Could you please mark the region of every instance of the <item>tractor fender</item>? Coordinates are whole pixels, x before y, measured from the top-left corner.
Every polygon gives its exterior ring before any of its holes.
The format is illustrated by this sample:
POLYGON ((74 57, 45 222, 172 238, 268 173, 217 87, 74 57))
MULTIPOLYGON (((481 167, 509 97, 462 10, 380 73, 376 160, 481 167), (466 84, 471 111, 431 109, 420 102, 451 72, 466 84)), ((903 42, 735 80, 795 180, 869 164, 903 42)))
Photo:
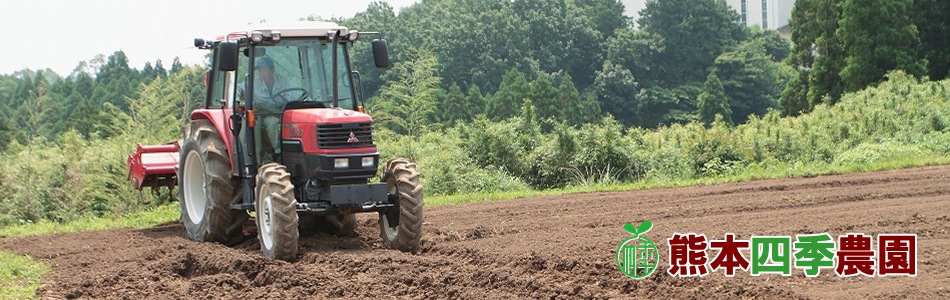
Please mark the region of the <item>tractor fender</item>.
POLYGON ((226 147, 231 168, 231 174, 235 176, 239 175, 235 166, 235 154, 232 152, 234 148, 231 139, 233 136, 230 129, 230 120, 228 117, 231 109, 221 108, 215 109, 197 109, 191 112, 191 120, 208 120, 213 124, 220 135, 226 147))

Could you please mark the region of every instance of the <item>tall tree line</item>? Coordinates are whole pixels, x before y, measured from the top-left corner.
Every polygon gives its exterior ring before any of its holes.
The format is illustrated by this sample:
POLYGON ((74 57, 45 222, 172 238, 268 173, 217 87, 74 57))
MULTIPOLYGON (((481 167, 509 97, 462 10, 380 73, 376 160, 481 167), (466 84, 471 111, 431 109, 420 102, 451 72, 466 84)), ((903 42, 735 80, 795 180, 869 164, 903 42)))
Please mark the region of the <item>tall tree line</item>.
MULTIPOLYGON (((532 100, 540 116, 565 120, 570 116, 559 115, 550 94, 543 99, 523 96, 540 73, 552 82, 569 76, 582 101, 590 100, 603 115, 609 114, 627 126, 651 127, 702 120, 699 96, 715 86, 705 84, 714 72, 723 88, 730 123, 744 123, 750 115, 761 116, 772 108, 793 115, 810 111, 816 104, 835 104, 842 94, 879 83, 888 70, 901 69, 912 75, 941 79, 948 76, 950 30, 942 15, 948 8, 946 1, 932 0, 869 1, 849 0, 798 0, 793 10, 791 37, 783 37, 776 31, 743 26, 737 13, 723 0, 648 0, 634 29, 631 20, 623 15, 624 5, 616 0, 569 0, 551 1, 529 0, 427 0, 402 9, 398 15, 386 2, 375 2, 354 17, 340 21, 354 29, 381 30, 390 42, 395 63, 411 63, 409 48, 429 49, 435 55, 439 87, 452 110, 436 110, 431 121, 469 119, 482 113, 493 119, 515 115, 525 99, 532 100), (462 96, 474 88, 485 102, 465 103, 462 96)), ((370 73, 364 84, 372 95, 399 75, 370 68, 366 46, 355 51, 358 69, 370 73)), ((545 89, 541 81, 535 91, 545 89)))
POLYGON ((28 144, 39 138, 50 140, 70 129, 75 130, 85 137, 108 137, 115 134, 118 112, 129 112, 129 99, 137 99, 140 86, 147 85, 155 79, 163 79, 185 68, 175 59, 170 70, 165 68, 160 60, 146 63, 142 70, 130 67, 125 52, 118 51, 107 57, 101 56, 87 62, 81 62, 73 72, 63 77, 49 69, 41 70, 25 70, 6 75, 0 75, 0 149, 5 149, 12 140, 22 144, 28 144))
POLYGON ((797 0, 790 22, 792 27, 793 52, 786 62, 797 69, 797 74, 785 87, 781 100, 788 113, 793 115, 809 111, 819 104, 835 104, 843 93, 856 91, 882 82, 886 73, 892 70, 901 70, 913 76, 927 76, 934 81, 947 78, 950 59, 950 23, 946 22, 946 14, 950 9, 950 2, 937 0, 897 0, 893 1, 873 0, 797 0))
MULTIPOLYGON (((722 0, 649 0, 634 27, 618 0, 427 0, 402 9, 399 14, 386 2, 374 2, 350 19, 337 20, 353 29, 380 31, 389 42, 396 67, 381 70, 371 66, 369 43, 357 43, 351 54, 370 98, 369 109, 391 109, 401 95, 399 84, 409 76, 431 76, 432 90, 412 97, 427 98, 405 103, 422 103, 431 107, 415 109, 415 115, 424 115, 425 120, 413 120, 432 129, 468 122, 482 116, 496 121, 519 115, 525 102, 530 101, 546 130, 558 122, 573 126, 597 121, 608 114, 625 126, 651 127, 696 121, 708 123, 718 114, 734 125, 774 108, 791 115, 807 112, 819 104, 834 104, 841 95, 880 82, 887 71, 898 68, 912 75, 941 79, 948 77, 950 30, 941 13, 949 8, 946 1, 928 0, 867 1, 849 0, 797 0, 794 8, 790 41, 774 31, 742 26, 737 13, 722 0), (428 72, 415 72, 413 65, 424 61, 428 72)), ((12 140, 25 145, 38 138, 50 139, 71 128, 86 137, 115 135, 116 112, 129 112, 128 99, 138 99, 140 86, 183 69, 176 60, 168 70, 160 60, 138 69, 131 67, 122 51, 81 63, 75 71, 63 77, 49 70, 27 70, 0 76, 0 149, 12 140)))
MULTIPOLYGON (((607 113, 626 125, 648 127, 697 120, 698 99, 708 75, 716 69, 733 108, 731 118, 743 123, 748 114, 763 114, 770 108, 778 108, 779 94, 791 71, 779 63, 792 49, 775 31, 755 31, 739 24, 739 16, 722 0, 689 1, 685 0, 648 1, 636 28, 624 12, 623 3, 615 0, 565 0, 553 1, 531 0, 435 0, 421 2, 405 8, 398 14, 386 2, 374 2, 363 12, 341 22, 352 28, 382 31, 390 42, 396 63, 412 63, 410 49, 430 49, 434 54, 442 93, 433 96, 433 102, 452 110, 436 110, 432 121, 447 120, 451 125, 458 120, 471 120, 480 113, 495 121, 517 115, 526 99, 531 101, 541 119, 551 119, 569 124, 594 123, 607 113), (463 98, 474 91, 483 101, 466 102, 463 98)), ((355 50, 357 69, 381 75, 380 80, 368 79, 363 83, 373 95, 398 74, 370 69, 369 60, 358 58, 368 56, 368 49, 355 50)), ((385 96, 370 101, 387 101, 385 96)))

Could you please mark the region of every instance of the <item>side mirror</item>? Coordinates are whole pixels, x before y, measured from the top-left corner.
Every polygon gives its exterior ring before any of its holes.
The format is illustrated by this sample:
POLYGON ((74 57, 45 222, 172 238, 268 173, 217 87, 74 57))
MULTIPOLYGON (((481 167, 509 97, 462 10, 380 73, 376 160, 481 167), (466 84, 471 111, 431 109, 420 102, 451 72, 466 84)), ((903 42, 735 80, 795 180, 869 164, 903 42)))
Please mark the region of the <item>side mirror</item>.
POLYGON ((372 47, 375 64, 377 68, 388 68, 391 64, 389 58, 388 48, 388 44, 386 40, 382 39, 374 39, 372 42, 372 47))
POLYGON ((218 67, 219 71, 233 71, 237 69, 238 61, 238 47, 236 43, 232 42, 221 42, 218 46, 218 67))

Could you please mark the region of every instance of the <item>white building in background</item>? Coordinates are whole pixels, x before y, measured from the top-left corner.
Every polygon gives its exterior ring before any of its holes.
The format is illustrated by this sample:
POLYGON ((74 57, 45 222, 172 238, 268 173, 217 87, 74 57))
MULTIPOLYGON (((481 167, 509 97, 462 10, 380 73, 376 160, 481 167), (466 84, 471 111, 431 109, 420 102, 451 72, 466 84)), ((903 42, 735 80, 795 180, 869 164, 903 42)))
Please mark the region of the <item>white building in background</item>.
MULTIPOLYGON (((740 14, 742 22, 749 26, 756 25, 763 28, 776 30, 783 29, 787 30, 787 26, 791 17, 791 13, 795 0, 725 0, 734 10, 740 14)), ((625 6, 625 14, 630 17, 633 17, 635 22, 639 17, 639 13, 645 6, 646 0, 620 0, 625 6)))

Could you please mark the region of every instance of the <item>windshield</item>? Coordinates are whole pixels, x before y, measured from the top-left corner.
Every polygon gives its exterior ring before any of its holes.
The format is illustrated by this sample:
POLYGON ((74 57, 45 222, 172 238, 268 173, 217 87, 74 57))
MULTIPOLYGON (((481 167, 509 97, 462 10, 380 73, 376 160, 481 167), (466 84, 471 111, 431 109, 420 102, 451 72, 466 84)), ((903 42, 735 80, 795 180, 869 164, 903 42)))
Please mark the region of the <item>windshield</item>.
MULTIPOLYGON (((332 63, 333 55, 330 43, 315 38, 301 39, 286 38, 273 45, 258 45, 255 50, 257 57, 254 64, 257 69, 255 73, 254 92, 255 106, 265 112, 279 112, 283 104, 293 101, 322 102, 328 108, 332 105, 332 63), (270 108, 267 103, 277 104, 270 108)), ((349 74, 347 69, 346 50, 343 44, 338 44, 338 64, 339 108, 355 109, 355 102, 349 74)), ((240 64, 245 71, 249 65, 247 55, 240 55, 240 64)), ((239 90, 243 89, 244 83, 239 84, 239 90)))

